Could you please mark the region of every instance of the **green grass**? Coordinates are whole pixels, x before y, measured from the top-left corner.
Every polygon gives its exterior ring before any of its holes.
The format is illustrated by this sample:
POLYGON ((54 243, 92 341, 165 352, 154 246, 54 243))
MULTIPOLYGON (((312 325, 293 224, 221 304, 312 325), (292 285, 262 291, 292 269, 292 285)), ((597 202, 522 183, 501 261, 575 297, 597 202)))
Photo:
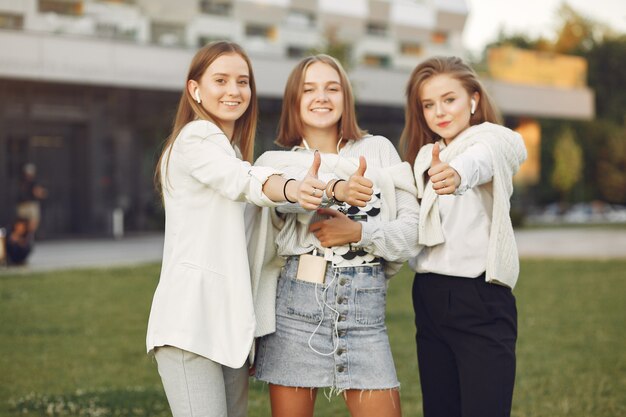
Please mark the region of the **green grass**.
MULTIPOLYGON (((34 416, 56 415, 97 416, 165 416, 169 414, 155 364, 144 352, 145 329, 152 296, 158 277, 158 266, 150 265, 145 267, 12 275, 0 274, 0 417, 17 415, 34 416)), ((626 306, 626 261, 562 261, 540 260, 522 262, 522 272, 516 292, 519 314, 518 370, 513 411, 513 416, 576 416, 612 417, 626 414, 626 357, 624 353, 626 306)), ((391 282, 388 303, 388 322, 391 341, 400 380, 403 416, 422 416, 414 340, 413 316, 410 296, 411 274, 405 269, 391 282)), ((269 407, 266 385, 252 382, 250 393, 250 417, 269 416, 269 407)), ((341 397, 334 397, 330 402, 319 394, 316 412, 319 417, 348 415, 341 397)))

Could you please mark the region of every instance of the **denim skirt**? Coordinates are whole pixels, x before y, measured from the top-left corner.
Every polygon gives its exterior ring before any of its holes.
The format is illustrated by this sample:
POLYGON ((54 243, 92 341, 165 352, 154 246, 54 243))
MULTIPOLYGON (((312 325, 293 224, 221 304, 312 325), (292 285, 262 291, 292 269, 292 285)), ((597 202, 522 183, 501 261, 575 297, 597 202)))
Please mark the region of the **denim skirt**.
POLYGON ((258 342, 258 350, 256 362, 256 379, 273 384, 294 387, 308 387, 313 388, 330 387, 338 392, 348 389, 361 389, 374 390, 395 388, 399 386, 385 325, 386 281, 382 265, 346 267, 336 268, 327 263, 325 284, 317 284, 295 279, 299 257, 291 255, 283 268, 278 282, 276 300, 276 332, 261 338, 258 342))

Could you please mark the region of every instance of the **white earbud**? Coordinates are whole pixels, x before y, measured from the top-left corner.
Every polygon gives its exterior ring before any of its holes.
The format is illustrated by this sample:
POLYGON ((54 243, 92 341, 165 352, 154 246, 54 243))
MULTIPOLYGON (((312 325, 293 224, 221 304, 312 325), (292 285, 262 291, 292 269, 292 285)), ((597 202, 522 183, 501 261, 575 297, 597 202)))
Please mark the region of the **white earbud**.
POLYGON ((476 103, 475 99, 471 99, 471 108, 470 112, 472 116, 475 112, 476 108, 476 103))
POLYGON ((195 100, 197 103, 201 103, 201 101, 199 93, 199 89, 197 88, 196 87, 194 94, 195 100))

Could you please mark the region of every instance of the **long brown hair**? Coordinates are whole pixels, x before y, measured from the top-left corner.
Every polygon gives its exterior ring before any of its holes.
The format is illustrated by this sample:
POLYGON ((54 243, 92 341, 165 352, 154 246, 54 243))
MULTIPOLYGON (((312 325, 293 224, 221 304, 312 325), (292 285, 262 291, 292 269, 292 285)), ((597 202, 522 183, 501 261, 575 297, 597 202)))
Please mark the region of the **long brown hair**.
POLYGON ((207 44, 196 53, 191 62, 174 121, 172 132, 165 141, 155 171, 154 179, 156 188, 162 193, 163 185, 163 178, 161 178, 161 166, 164 160, 167 168, 174 143, 180 132, 186 124, 196 119, 210 120, 223 130, 219 123, 201 104, 196 102, 189 92, 187 85, 190 80, 199 81, 206 70, 216 59, 225 54, 236 54, 242 57, 247 64, 249 72, 249 84, 251 95, 248 107, 241 117, 235 122, 232 143, 237 145, 246 161, 252 162, 254 149, 254 143, 258 114, 258 108, 255 81, 251 63, 249 58, 241 46, 235 43, 226 41, 218 41, 207 44))
POLYGON ((302 96, 306 70, 314 63, 320 62, 328 65, 337 71, 343 92, 343 113, 338 124, 338 135, 345 139, 360 139, 368 133, 358 126, 352 89, 347 74, 339 62, 331 56, 322 54, 312 56, 306 57, 299 62, 289 75, 285 89, 277 139, 276 144, 286 147, 292 147, 300 144, 304 133, 304 128, 300 112, 300 103, 302 96))
POLYGON ((435 75, 446 74, 458 80, 470 96, 477 92, 480 97, 475 113, 470 118, 470 125, 476 125, 484 122, 501 123, 501 119, 498 111, 476 75, 472 68, 461 59, 457 57, 433 57, 419 64, 412 72, 406 90, 407 103, 405 109, 405 124, 400 141, 400 148, 405 160, 413 164, 421 147, 428 143, 434 142, 440 138, 428 126, 424 116, 420 98, 421 88, 426 81, 435 75))

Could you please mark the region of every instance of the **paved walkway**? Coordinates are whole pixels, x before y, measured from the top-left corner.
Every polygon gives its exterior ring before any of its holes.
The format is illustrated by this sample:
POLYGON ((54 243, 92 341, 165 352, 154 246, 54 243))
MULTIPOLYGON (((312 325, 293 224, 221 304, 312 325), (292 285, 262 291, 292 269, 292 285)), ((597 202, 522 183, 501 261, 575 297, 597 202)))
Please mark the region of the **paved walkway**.
MULTIPOLYGON (((0 273, 42 271, 77 268, 126 266, 161 261, 163 240, 162 233, 138 237, 129 237, 119 240, 108 239, 47 241, 38 243, 27 266, 14 268, 0 268, 0 273)), ((516 231, 516 238, 521 258, 610 259, 620 258, 626 259, 626 229, 601 229, 589 228, 571 229, 533 229, 516 231)))

